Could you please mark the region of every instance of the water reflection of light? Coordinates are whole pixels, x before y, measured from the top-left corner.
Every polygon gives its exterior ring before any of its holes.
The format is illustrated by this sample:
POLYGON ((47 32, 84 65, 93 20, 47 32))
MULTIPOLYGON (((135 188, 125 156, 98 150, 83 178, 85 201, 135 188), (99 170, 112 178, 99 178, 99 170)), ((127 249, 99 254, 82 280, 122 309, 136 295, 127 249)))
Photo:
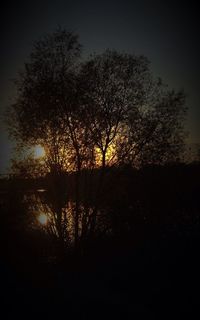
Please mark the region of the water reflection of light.
POLYGON ((37 218, 40 224, 45 225, 47 224, 48 220, 47 216, 45 215, 47 214, 42 213, 40 214, 39 214, 38 218, 37 218))
POLYGON ((42 193, 46 191, 46 189, 37 189, 37 192, 42 193))

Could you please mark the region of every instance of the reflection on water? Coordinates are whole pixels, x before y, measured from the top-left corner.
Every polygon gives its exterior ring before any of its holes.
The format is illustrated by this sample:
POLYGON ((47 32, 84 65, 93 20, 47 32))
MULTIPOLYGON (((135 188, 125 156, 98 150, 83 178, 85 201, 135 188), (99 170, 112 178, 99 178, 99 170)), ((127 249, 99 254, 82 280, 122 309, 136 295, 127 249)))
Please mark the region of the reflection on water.
POLYGON ((60 240, 65 243, 70 244, 73 240, 73 205, 67 198, 63 199, 63 197, 55 195, 50 193, 46 190, 37 190, 37 192, 26 195, 25 199, 28 204, 28 210, 30 214, 34 216, 35 220, 35 224, 34 227, 39 228, 43 228, 44 232, 46 232, 53 237, 60 240))
POLYGON ((47 190, 45 189, 37 189, 37 192, 45 192, 47 190))
POLYGON ((98 228, 103 230, 104 223, 102 223, 103 213, 94 206, 92 206, 87 203, 78 203, 69 199, 64 192, 54 192, 44 189, 40 189, 35 192, 28 193, 23 197, 27 205, 29 214, 31 214, 34 218, 33 227, 42 229, 43 231, 47 233, 53 238, 59 241, 66 246, 70 246, 74 243, 77 229, 78 229, 77 234, 80 241, 87 237, 92 232, 96 226, 98 221, 98 228))

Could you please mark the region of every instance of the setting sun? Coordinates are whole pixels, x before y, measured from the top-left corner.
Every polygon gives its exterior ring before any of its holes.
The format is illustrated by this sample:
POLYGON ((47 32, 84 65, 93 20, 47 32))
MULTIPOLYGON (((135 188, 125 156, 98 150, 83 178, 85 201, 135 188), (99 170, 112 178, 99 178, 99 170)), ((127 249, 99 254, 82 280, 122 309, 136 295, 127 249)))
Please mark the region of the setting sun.
POLYGON ((45 153, 44 149, 41 145, 37 145, 34 147, 34 151, 32 152, 34 152, 34 156, 35 158, 39 158, 44 157, 45 153))
POLYGON ((47 224, 48 220, 47 216, 43 213, 42 213, 38 216, 37 220, 38 220, 40 224, 45 225, 47 224))

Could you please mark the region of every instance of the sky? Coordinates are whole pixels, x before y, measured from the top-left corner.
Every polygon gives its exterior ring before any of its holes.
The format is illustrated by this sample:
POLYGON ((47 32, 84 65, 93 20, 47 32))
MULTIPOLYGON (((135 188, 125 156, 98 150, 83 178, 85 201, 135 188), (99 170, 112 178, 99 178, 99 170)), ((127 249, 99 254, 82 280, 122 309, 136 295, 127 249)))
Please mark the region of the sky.
POLYGON ((172 88, 185 90, 187 98, 188 111, 187 126, 189 133, 188 142, 193 143, 200 143, 200 131, 199 127, 200 117, 200 93, 198 79, 200 68, 200 50, 198 37, 199 21, 197 3, 193 1, 156 1, 152 0, 122 1, 113 0, 109 1, 73 0, 40 1, 36 0, 19 1, 7 1, 1 8, 1 34, 0 85, 0 174, 4 172, 12 155, 13 144, 8 137, 2 116, 8 105, 14 101, 15 95, 15 88, 11 80, 17 78, 17 74, 23 67, 31 52, 33 43, 46 33, 51 33, 59 26, 79 34, 80 41, 83 46, 83 54, 87 55, 93 52, 101 53, 108 48, 130 53, 143 54, 150 60, 153 74, 160 78, 172 88))

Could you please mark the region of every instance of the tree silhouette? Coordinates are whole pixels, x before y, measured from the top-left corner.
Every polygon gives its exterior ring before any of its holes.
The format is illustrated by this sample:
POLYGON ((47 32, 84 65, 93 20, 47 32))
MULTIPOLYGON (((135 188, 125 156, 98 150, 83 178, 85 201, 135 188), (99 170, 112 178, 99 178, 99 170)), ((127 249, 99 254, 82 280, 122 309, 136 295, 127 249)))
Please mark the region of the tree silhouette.
MULTIPOLYGON (((78 245, 79 240, 87 235, 95 233, 106 180, 105 175, 106 169, 127 165, 134 167, 141 167, 147 164, 165 164, 173 161, 177 161, 184 145, 185 132, 184 127, 184 120, 186 112, 184 93, 168 89, 160 79, 154 79, 151 72, 149 62, 145 57, 132 54, 122 54, 115 51, 106 50, 103 54, 90 56, 86 61, 80 62, 81 47, 77 35, 58 28, 57 31, 44 37, 35 43, 29 62, 25 63, 24 70, 19 76, 16 82, 18 93, 16 101, 8 111, 8 121, 11 134, 23 145, 41 145, 45 151, 45 165, 53 176, 58 177, 64 172, 74 172, 74 197, 75 205, 73 215, 74 243, 78 245), (90 192, 94 194, 92 210, 88 203, 88 194, 84 200, 88 183, 92 185, 90 192), (98 177, 96 183, 92 184, 91 173, 98 177), (96 174, 95 169, 100 169, 100 174, 96 174), (82 210, 81 206, 89 209, 82 210)), ((61 206, 56 220, 58 233, 63 237, 61 206)))
POLYGON ((82 94, 85 124, 90 134, 90 139, 98 152, 98 156, 100 156, 102 167, 113 164, 117 165, 129 162, 134 166, 140 166, 146 163, 164 163, 177 159, 181 151, 184 141, 185 134, 184 129, 184 119, 186 111, 184 104, 185 97, 183 92, 169 91, 162 83, 160 79, 154 80, 151 74, 148 61, 145 57, 118 53, 114 51, 108 50, 102 54, 91 57, 88 62, 84 63, 80 72, 82 83, 83 94, 82 94))
POLYGON ((81 48, 77 36, 60 29, 36 42, 28 62, 16 81, 18 92, 16 103, 12 105, 8 113, 9 117, 10 131, 17 140, 30 145, 39 144, 44 147, 46 154, 46 161, 50 171, 74 170, 79 171, 84 167, 104 167, 111 164, 130 163, 134 166, 146 163, 164 163, 178 158, 184 142, 185 133, 183 124, 186 110, 184 93, 169 90, 159 79, 155 81, 151 73, 148 60, 144 57, 131 54, 121 54, 115 51, 106 50, 103 54, 91 56, 86 62, 78 63, 81 48))
POLYGON ((45 175, 46 171, 45 169, 46 169, 44 165, 42 164, 40 159, 35 159, 31 156, 26 156, 28 157, 19 160, 15 159, 12 159, 11 162, 11 168, 12 174, 16 177, 24 179, 29 178, 37 178, 45 175))
MULTIPOLYGON (((46 160, 50 171, 61 171, 70 167, 72 154, 69 150, 70 145, 68 136, 69 132, 69 125, 66 120, 63 112, 63 108, 71 108, 72 98, 75 88, 75 79, 77 63, 80 53, 81 48, 76 35, 61 29, 56 30, 58 31, 44 37, 35 43, 28 63, 25 63, 23 72, 20 73, 16 83, 18 91, 18 96, 15 103, 8 112, 9 114, 9 121, 10 131, 16 140, 31 146, 38 144, 44 147, 46 155, 46 160)), ((68 114, 68 110, 64 113, 68 114)))

